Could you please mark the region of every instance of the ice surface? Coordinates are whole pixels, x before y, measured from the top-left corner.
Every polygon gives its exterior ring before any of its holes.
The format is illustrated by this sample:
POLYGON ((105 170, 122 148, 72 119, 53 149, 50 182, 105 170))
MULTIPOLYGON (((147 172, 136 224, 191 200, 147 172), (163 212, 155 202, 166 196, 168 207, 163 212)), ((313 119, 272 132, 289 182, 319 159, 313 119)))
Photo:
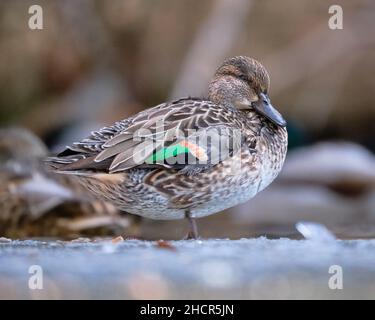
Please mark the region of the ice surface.
POLYGON ((174 298, 200 299, 240 298, 375 298, 375 240, 340 240, 320 241, 283 239, 271 240, 262 238, 234 240, 213 239, 174 241, 161 245, 154 241, 127 240, 114 244, 110 240, 65 242, 59 241, 0 241, 0 298, 24 298, 28 299, 51 298, 174 298), (29 290, 28 285, 30 274, 28 273, 30 265, 40 265, 43 270, 43 290, 29 290), (343 290, 329 289, 328 282, 331 276, 328 269, 333 265, 341 266, 343 273, 343 290))

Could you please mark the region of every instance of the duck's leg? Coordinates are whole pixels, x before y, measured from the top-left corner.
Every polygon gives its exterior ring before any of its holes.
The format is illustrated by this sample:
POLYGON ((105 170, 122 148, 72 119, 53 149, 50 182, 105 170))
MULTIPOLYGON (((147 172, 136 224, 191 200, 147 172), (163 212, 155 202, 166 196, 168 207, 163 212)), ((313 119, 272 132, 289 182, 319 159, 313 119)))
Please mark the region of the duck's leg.
POLYGON ((189 221, 190 229, 188 233, 184 239, 198 239, 198 231, 197 224, 195 220, 191 215, 189 210, 186 210, 185 212, 185 216, 188 220, 189 221))

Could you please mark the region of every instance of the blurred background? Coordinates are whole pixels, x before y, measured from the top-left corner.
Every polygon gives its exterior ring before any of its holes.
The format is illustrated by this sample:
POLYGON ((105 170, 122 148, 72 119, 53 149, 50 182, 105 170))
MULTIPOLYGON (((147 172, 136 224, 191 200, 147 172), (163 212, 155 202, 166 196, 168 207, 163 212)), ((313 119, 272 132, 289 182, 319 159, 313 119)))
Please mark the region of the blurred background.
MULTIPOLYGON (((52 154, 87 135, 91 131, 169 99, 182 96, 205 96, 209 80, 216 68, 225 58, 237 55, 246 55, 261 61, 271 75, 270 98, 288 121, 289 151, 284 171, 268 189, 249 202, 225 213, 198 220, 202 237, 223 237, 238 238, 260 235, 296 237, 294 223, 304 220, 321 222, 341 238, 375 237, 375 60, 375 2, 367 0, 333 2, 343 7, 343 30, 331 30, 328 26, 330 1, 306 1, 208 0, 200 1, 132 0, 94 1, 85 0, 55 1, 36 1, 14 0, 0 2, 0 126, 25 128, 40 138, 52 154), (29 30, 29 6, 39 4, 43 9, 43 30, 29 30)), ((111 229, 110 235, 136 236, 148 239, 161 238, 180 239, 188 228, 185 221, 134 221, 130 218, 129 223, 121 224, 123 229, 111 229)), ((32 233, 19 231, 47 216, 40 215, 30 220, 23 218, 12 222, 12 232, 8 232, 10 227, 0 229, 3 235, 16 237, 49 235, 52 221, 32 233)), ((50 206, 46 211, 53 217, 60 214, 50 206)), ((16 143, 7 138, 7 148, 16 148, 16 143)), ((1 183, 15 184, 7 175, 1 183)), ((10 216, 3 216, 3 227, 10 216)), ((80 232, 74 229, 73 236, 79 236, 80 232)), ((80 211, 92 212, 79 206, 80 211)), ((77 219, 74 214, 67 217, 77 219)))

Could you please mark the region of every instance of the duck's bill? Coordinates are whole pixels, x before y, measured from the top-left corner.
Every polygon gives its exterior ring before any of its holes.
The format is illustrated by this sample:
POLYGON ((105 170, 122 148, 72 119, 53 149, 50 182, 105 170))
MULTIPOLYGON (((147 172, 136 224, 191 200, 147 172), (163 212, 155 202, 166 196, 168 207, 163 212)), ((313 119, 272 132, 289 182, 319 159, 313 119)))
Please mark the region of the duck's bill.
POLYGON ((260 97, 260 98, 253 106, 256 111, 262 115, 275 124, 279 126, 285 127, 287 123, 280 113, 271 105, 270 100, 268 96, 262 93, 261 92, 260 97))

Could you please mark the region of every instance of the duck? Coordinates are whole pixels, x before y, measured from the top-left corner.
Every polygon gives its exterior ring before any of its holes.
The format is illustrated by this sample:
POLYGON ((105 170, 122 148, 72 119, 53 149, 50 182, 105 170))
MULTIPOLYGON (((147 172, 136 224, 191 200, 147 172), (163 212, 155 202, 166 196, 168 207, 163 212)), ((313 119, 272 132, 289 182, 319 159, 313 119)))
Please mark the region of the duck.
POLYGON ((0 129, 0 237, 20 238, 37 237, 57 237, 69 239, 86 236, 112 236, 129 230, 131 222, 127 216, 119 213, 113 206, 93 199, 83 190, 79 190, 83 187, 64 176, 58 175, 46 170, 42 160, 50 154, 42 140, 27 129, 19 127, 5 127, 0 129))
POLYGON ((72 176, 97 198, 112 204, 121 211, 151 219, 162 220, 187 219, 191 225, 187 238, 195 238, 199 237, 196 220, 203 217, 214 214, 249 200, 269 185, 281 171, 287 152, 288 139, 285 120, 278 110, 272 106, 269 96, 270 78, 264 66, 255 59, 245 56, 236 56, 225 60, 217 69, 208 86, 207 98, 185 97, 162 103, 95 131, 85 138, 72 144, 55 156, 45 159, 49 169, 57 173, 72 176))

